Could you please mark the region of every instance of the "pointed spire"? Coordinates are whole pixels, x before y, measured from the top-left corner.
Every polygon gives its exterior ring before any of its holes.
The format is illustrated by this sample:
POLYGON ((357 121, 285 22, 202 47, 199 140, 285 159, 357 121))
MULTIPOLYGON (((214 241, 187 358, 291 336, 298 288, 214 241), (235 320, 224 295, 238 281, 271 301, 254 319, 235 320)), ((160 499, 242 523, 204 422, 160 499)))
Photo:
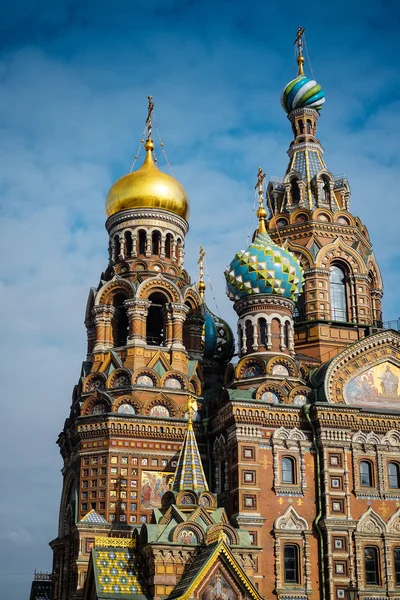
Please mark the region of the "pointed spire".
POLYGON ((199 275, 198 290, 201 298, 204 303, 204 297, 206 286, 204 282, 204 264, 203 262, 205 255, 204 247, 200 246, 200 250, 198 262, 199 266, 199 275))
POLYGON ((297 58, 298 70, 298 76, 304 76, 304 68, 303 45, 303 37, 306 29, 299 26, 298 29, 296 38, 293 44, 297 46, 298 54, 297 58))
POLYGON ((197 409, 197 403, 193 397, 189 396, 187 404, 188 420, 186 433, 179 457, 172 485, 172 492, 178 492, 186 490, 191 490, 198 493, 209 490, 204 472, 200 455, 193 427, 192 421, 194 413, 197 409))
POLYGON ((258 190, 258 199, 259 207, 256 214, 259 220, 259 224, 258 233, 267 233, 265 223, 265 219, 267 215, 266 211, 264 207, 264 180, 267 174, 259 167, 257 175, 257 182, 254 189, 258 190))

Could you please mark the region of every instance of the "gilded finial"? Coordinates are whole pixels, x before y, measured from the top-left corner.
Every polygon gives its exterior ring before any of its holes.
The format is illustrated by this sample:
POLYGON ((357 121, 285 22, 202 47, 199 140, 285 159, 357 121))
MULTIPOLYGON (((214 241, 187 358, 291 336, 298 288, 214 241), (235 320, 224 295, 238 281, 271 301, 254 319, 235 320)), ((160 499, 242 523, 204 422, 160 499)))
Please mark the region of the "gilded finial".
POLYGON ((204 295, 206 287, 205 283, 204 282, 204 264, 203 262, 205 255, 204 247, 200 246, 200 252, 198 261, 199 267, 199 275, 198 290, 200 294, 200 296, 203 302, 204 302, 204 295))
POLYGON ((197 409, 197 403, 195 399, 191 396, 189 396, 187 402, 188 422, 188 427, 187 425, 188 430, 189 430, 193 429, 193 425, 192 425, 194 414, 197 409))
POLYGON ((297 46, 298 54, 297 58, 298 70, 298 76, 304 76, 304 68, 303 45, 303 37, 306 29, 299 26, 298 29, 296 38, 293 44, 297 46))
POLYGON ((264 180, 266 176, 266 172, 264 172, 260 166, 257 174, 257 182, 254 189, 258 190, 258 199, 259 207, 256 214, 259 220, 259 224, 258 233, 266 233, 265 219, 267 215, 267 213, 264 207, 264 180))

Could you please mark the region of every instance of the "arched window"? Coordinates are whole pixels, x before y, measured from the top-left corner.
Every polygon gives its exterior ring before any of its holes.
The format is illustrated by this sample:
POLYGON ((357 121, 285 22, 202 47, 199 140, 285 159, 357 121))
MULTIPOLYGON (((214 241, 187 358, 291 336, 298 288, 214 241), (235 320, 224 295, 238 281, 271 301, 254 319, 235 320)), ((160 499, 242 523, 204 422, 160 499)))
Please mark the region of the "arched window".
POLYGON ((253 336, 253 325, 251 321, 250 320, 246 320, 245 324, 246 344, 246 352, 249 353, 253 352, 254 337, 253 336))
POLYGON ((118 236, 116 235, 114 238, 114 261, 116 262, 118 261, 121 250, 121 246, 120 241, 118 236))
POLYGON ((131 257, 133 248, 132 235, 130 231, 126 231, 124 236, 125 238, 125 256, 127 257, 131 257))
POLYGON ((311 134, 312 123, 310 119, 307 119, 306 124, 306 132, 307 134, 311 134))
POLYGON ((299 547, 295 544, 288 544, 284 546, 284 583, 292 583, 299 584, 299 547))
POLYGON ((148 312, 146 327, 146 338, 147 344, 152 345, 160 346, 164 345, 165 339, 165 330, 164 307, 167 302, 166 296, 158 292, 155 292, 148 297, 151 302, 148 312))
POLYGON ((299 204, 300 200, 300 191, 297 179, 293 178, 291 181, 291 192, 292 204, 299 204))
POLYGON ((372 464, 368 461, 361 461, 359 466, 360 470, 360 485, 364 487, 372 487, 373 485, 373 475, 372 464))
POLYGON ((266 347, 267 343, 266 336, 267 323, 265 318, 260 318, 259 321, 259 344, 262 346, 266 347))
POLYGON ((302 134, 304 130, 304 126, 303 121, 301 118, 299 121, 299 133, 302 134))
POLYGON ((166 258, 171 258, 172 239, 173 239, 171 234, 167 234, 166 236, 165 243, 165 254, 166 258))
POLYGON ((296 484, 295 471, 295 459, 291 457, 284 457, 281 464, 282 480, 282 484, 296 484))
POLYGON ((161 240, 161 233, 158 231, 154 231, 152 234, 152 255, 158 255, 160 254, 161 240))
POLYGON ((394 462, 390 462, 388 465, 388 469, 389 485, 390 488, 396 488, 396 489, 400 487, 400 475, 399 464, 394 462))
POLYGON ((348 321, 347 310, 346 280, 345 272, 337 264, 330 267, 330 291, 331 313, 331 319, 335 321, 348 321))
POLYGON ((122 293, 117 293, 113 298, 113 305, 115 309, 114 314, 112 320, 112 327, 114 346, 118 347, 126 345, 129 332, 129 321, 126 308, 125 309, 124 303, 126 296, 122 293))
POLYGON ((139 255, 145 255, 146 253, 146 231, 142 230, 139 230, 138 235, 138 246, 137 251, 139 255))
POLYGON ((379 553, 377 547, 368 547, 368 546, 364 548, 365 579, 365 583, 368 585, 380 585, 379 560, 379 553))

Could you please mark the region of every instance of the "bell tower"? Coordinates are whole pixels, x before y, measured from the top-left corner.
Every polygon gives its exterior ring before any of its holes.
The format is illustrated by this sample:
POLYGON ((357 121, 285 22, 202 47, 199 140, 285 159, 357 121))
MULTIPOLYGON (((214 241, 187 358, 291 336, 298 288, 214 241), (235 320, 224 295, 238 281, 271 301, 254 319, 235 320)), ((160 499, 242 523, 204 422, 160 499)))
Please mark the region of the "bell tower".
POLYGON ((296 255, 304 270, 304 292, 297 303, 295 311, 295 343, 297 351, 322 361, 329 360, 345 347, 380 327, 382 321, 381 302, 383 287, 380 271, 374 256, 367 229, 359 219, 350 212, 350 187, 345 174, 335 175, 327 168, 324 159, 324 150, 317 136, 317 125, 321 110, 325 102, 325 95, 320 84, 304 75, 303 38, 304 30, 300 27, 295 42, 297 49, 298 76, 286 85, 281 96, 281 103, 291 124, 294 137, 288 149, 289 163, 284 178, 272 178, 267 189, 270 214, 268 230, 274 241, 285 245, 296 255))
POLYGON ((111 535, 131 538, 135 529, 150 520, 153 509, 161 507, 161 497, 170 487, 186 430, 189 396, 196 404, 193 425, 206 466, 207 429, 206 408, 202 391, 203 326, 205 322, 204 289, 192 283, 184 267, 185 236, 188 230, 189 201, 183 186, 173 177, 159 170, 155 160, 152 136, 153 98, 149 97, 147 124, 147 138, 144 143, 145 158, 142 167, 123 176, 111 187, 106 199, 107 229, 109 236, 109 263, 97 287, 90 290, 86 308, 87 352, 79 380, 74 389, 70 414, 58 439, 64 465, 58 536, 50 543, 54 554, 52 579, 54 600, 69 600, 81 597, 91 549, 96 535, 111 535))

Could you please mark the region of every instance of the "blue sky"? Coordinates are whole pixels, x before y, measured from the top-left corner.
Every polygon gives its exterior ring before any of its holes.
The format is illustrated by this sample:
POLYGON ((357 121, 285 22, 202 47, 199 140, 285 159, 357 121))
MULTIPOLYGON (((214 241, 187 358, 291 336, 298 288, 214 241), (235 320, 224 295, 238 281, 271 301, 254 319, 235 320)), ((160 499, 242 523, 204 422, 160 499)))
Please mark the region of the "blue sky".
MULTIPOLYGON (((198 246, 204 244, 212 285, 222 316, 235 323, 230 303, 225 297, 222 272, 236 250, 243 247, 256 222, 252 209, 256 174, 259 164, 271 175, 283 175, 292 131, 279 102, 281 88, 294 76, 293 41, 298 25, 304 25, 313 74, 325 89, 327 99, 319 124, 319 137, 324 147, 327 166, 334 174, 346 172, 352 189, 351 209, 369 229, 385 283, 385 319, 399 317, 399 237, 398 217, 400 110, 398 52, 399 5, 395 2, 337 1, 326 6, 318 1, 300 2, 167 0, 59 2, 17 0, 2 5, 0 23, 0 249, 3 259, 0 267, 2 420, 5 425, 0 439, 2 493, 0 497, 0 597, 21 600, 27 597, 34 567, 44 570, 52 568, 48 541, 56 536, 62 465, 55 441, 69 410, 71 395, 85 352, 84 310, 89 286, 96 285, 106 264, 107 237, 104 228, 104 199, 111 183, 129 169, 143 130, 149 93, 155 97, 157 122, 175 175, 183 183, 191 199, 190 232, 187 239, 186 266, 196 279, 198 246)), ((215 308, 208 289, 209 307, 215 308)))

